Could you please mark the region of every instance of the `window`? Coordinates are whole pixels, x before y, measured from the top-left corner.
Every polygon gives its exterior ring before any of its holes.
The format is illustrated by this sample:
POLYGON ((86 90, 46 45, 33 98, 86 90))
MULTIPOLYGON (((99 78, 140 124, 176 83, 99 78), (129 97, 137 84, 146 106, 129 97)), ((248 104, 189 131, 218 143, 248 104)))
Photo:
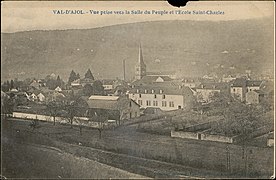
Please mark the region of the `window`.
POLYGON ((235 90, 237 89, 233 88, 233 92, 237 91, 235 90))
POLYGON ((147 93, 147 90, 145 90, 145 93, 147 93))
POLYGON ((163 95, 162 98, 165 99, 165 95, 163 95))
POLYGON ((142 100, 138 100, 138 104, 141 105, 142 105, 142 100))
POLYGON ((172 101, 169 102, 169 107, 174 107, 174 102, 172 101))
POLYGON ((157 98, 157 95, 155 93, 154 98, 157 98))
POLYGON ((151 106, 151 101, 147 100, 146 103, 147 106, 151 106))
POLYGON ((158 106, 158 101, 153 101, 153 106, 158 106))
POLYGON ((162 107, 166 107, 167 106, 166 101, 162 101, 162 107))
POLYGON ((141 94, 139 94, 139 98, 141 98, 141 94))
POLYGON ((129 107, 133 106, 132 105, 131 100, 129 103, 129 107))

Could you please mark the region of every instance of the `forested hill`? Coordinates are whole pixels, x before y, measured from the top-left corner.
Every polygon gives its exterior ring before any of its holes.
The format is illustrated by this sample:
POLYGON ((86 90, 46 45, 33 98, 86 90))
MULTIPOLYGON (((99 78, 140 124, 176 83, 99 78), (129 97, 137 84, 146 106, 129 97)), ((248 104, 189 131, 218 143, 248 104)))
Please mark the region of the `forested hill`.
POLYGON ((222 64, 225 72, 232 66, 236 67, 235 71, 243 71, 248 68, 255 72, 267 71, 268 67, 273 69, 273 22, 268 21, 268 19, 259 19, 255 20, 225 21, 220 22, 202 21, 162 21, 135 23, 109 26, 99 28, 87 29, 36 31, 9 33, 2 33, 1 46, 1 67, 2 71, 1 81, 8 78, 43 77, 52 73, 59 74, 63 79, 67 79, 72 69, 79 73, 82 77, 89 67, 94 76, 100 78, 114 78, 123 76, 123 70, 122 61, 126 59, 126 75, 128 79, 134 77, 134 66, 138 59, 138 52, 139 42, 142 45, 144 60, 147 65, 148 71, 167 71, 176 70, 181 71, 184 76, 197 76, 213 70, 212 69, 217 63, 222 64))

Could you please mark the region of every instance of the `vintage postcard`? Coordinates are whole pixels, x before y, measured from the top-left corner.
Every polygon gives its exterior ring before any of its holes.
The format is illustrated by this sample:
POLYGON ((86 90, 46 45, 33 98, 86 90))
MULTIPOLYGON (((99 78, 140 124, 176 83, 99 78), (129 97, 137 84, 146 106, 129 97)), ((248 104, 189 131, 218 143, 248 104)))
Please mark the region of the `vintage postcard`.
POLYGON ((44 178, 102 179, 141 178, 207 179, 242 178, 273 178, 275 174, 274 91, 275 62, 274 39, 275 23, 274 14, 275 3, 270 1, 228 1, 188 2, 185 7, 174 7, 165 1, 137 1, 29 2, 3 1, 1 7, 1 178, 44 178))

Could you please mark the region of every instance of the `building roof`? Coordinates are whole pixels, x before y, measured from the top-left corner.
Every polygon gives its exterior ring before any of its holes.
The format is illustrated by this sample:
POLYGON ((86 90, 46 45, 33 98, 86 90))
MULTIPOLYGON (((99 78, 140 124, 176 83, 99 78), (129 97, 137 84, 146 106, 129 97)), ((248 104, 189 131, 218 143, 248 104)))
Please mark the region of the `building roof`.
POLYGON ((132 83, 135 85, 137 85, 149 84, 153 83, 158 82, 158 81, 160 78, 164 81, 162 82, 171 81, 173 80, 169 77, 167 76, 144 76, 142 79, 138 80, 137 80, 134 82, 132 83))
POLYGON ((113 85, 116 80, 110 79, 106 79, 102 80, 103 85, 113 85))
POLYGON ((192 93, 191 89, 189 87, 175 86, 174 86, 170 83, 155 83, 157 84, 145 85, 139 86, 134 88, 130 90, 130 93, 137 93, 137 89, 138 91, 138 93, 145 94, 159 94, 176 95, 183 95, 187 93, 192 93))
POLYGON ((89 100, 104 100, 113 101, 117 101, 119 98, 119 96, 99 96, 93 95, 89 97, 89 100))
POLYGON ((158 72, 147 72, 147 76, 168 76, 175 75, 175 72, 173 71, 161 71, 163 72, 160 71, 158 72))
POLYGON ((197 87, 195 88, 198 89, 216 89, 220 90, 227 89, 229 85, 226 83, 202 83, 197 87))
MULTIPOLYGON (((113 96, 91 96, 87 99, 83 99, 87 102, 89 108, 106 109, 114 110, 118 110, 121 103, 119 103, 124 101, 119 101, 125 99, 123 98, 125 97, 113 96)), ((133 102, 139 106, 136 102, 128 98, 125 98, 128 102, 132 101, 133 102)), ((124 103, 121 104, 124 106, 124 103)))
POLYGON ((246 86, 246 79, 242 78, 238 78, 230 82, 231 83, 231 87, 242 87, 246 86))
POLYGON ((246 86, 249 87, 259 87, 262 83, 262 81, 257 81, 250 80, 246 81, 246 86))

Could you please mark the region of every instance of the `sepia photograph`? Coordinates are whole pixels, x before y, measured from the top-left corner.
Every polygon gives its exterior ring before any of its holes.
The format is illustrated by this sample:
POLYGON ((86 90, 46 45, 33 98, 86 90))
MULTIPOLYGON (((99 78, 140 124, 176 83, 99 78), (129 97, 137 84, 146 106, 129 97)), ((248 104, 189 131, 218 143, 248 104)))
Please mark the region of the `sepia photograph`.
POLYGON ((169 179, 275 179, 275 100, 275 46, 275 3, 271 1, 190 1, 183 7, 174 7, 166 1, 33 1, 1 1, 1 179, 169 179))

